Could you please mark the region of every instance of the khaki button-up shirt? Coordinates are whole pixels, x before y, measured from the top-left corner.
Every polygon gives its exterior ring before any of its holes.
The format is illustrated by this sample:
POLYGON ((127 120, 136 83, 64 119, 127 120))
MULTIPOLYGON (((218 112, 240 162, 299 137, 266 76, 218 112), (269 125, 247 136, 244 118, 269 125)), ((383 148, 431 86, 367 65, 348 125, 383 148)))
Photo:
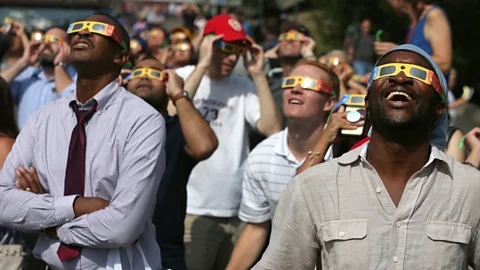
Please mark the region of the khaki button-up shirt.
POLYGON ((273 222, 273 229, 270 243, 266 252, 254 269, 313 269, 316 264, 319 269, 465 269, 469 266, 480 270, 479 224, 480 220, 480 172, 474 168, 460 164, 432 146, 430 158, 426 165, 411 177, 407 184, 398 207, 394 205, 382 181, 375 170, 365 159, 368 144, 334 160, 314 167, 301 174, 292 181, 282 195, 273 222))

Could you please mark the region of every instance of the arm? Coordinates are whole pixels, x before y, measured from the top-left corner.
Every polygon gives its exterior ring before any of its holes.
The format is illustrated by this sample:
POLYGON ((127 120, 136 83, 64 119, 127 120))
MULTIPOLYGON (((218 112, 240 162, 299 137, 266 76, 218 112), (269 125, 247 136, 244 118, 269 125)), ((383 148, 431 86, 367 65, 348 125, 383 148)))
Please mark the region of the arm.
POLYGON ((252 77, 256 87, 260 105, 260 119, 257 121, 256 128, 260 133, 266 136, 269 136, 280 131, 281 131, 282 120, 281 119, 281 113, 276 105, 269 87, 267 78, 263 72, 261 74, 257 74, 252 77))
POLYGON ((269 233, 270 229, 270 221, 260 223, 247 223, 247 224, 238 241, 236 244, 227 267, 226 270, 246 270, 251 268, 257 259, 260 255, 263 249, 269 233))
POLYGON ((342 138, 340 133, 341 129, 354 130, 360 126, 364 126, 364 120, 356 123, 349 123, 346 119, 348 112, 344 112, 344 106, 341 106, 338 112, 331 115, 327 126, 323 132, 319 140, 311 150, 312 155, 308 155, 306 159, 302 165, 298 168, 296 173, 297 175, 301 173, 309 168, 324 162, 324 157, 327 152, 328 148, 333 144, 341 140, 342 138))
POLYGON ((266 187, 264 187, 265 180, 258 176, 254 171, 251 163, 258 160, 263 157, 254 151, 249 156, 246 163, 242 185, 242 197, 239 214, 239 219, 248 222, 240 238, 236 244, 226 270, 231 270, 250 269, 261 254, 266 242, 270 230, 271 216, 270 204, 266 192, 266 187))
POLYGON ((452 136, 452 137, 449 142, 447 147, 446 154, 449 155, 453 156, 456 161, 460 162, 464 162, 465 160, 465 151, 462 147, 462 149, 459 148, 460 141, 462 140, 463 134, 460 130, 456 130, 452 136))
POLYGON ((68 87, 72 85, 73 81, 72 79, 67 72, 64 67, 57 65, 58 63, 62 62, 66 63, 68 60, 70 53, 70 47, 67 42, 63 42, 60 46, 59 51, 55 57, 54 62, 55 67, 54 68, 54 73, 56 90, 58 94, 62 94, 63 91, 68 87))
MULTIPOLYGON (((250 49, 251 59, 247 59, 246 53, 243 55, 245 67, 249 72, 253 80, 256 87, 260 106, 260 117, 255 126, 258 131, 265 136, 269 136, 280 131, 282 127, 282 119, 281 114, 276 105, 269 87, 267 78, 263 71, 263 63, 264 61, 263 50, 258 44, 253 44, 250 49)), ((247 106, 251 106, 248 103, 247 106)))
POLYGON ((18 61, 12 66, 6 70, 0 73, 0 77, 1 75, 5 81, 10 84, 15 78, 19 74, 27 67, 30 65, 32 65, 37 61, 38 57, 38 53, 40 45, 39 41, 34 41, 27 46, 23 54, 22 58, 18 61))
MULTIPOLYGON (((176 107, 182 132, 186 142, 185 150, 189 155, 197 160, 203 160, 208 158, 216 149, 218 145, 218 141, 216 136, 207 121, 206 122, 188 98, 181 98, 174 103, 176 107)), ((167 70, 168 78, 167 89, 166 91, 170 98, 172 98, 183 93, 183 81, 173 70, 167 70)))
POLYGON ((447 19, 441 9, 433 9, 428 15, 426 23, 424 30, 426 37, 430 43, 433 50, 432 58, 439 66, 444 74, 450 70, 452 61, 452 40, 450 28, 447 19))
POLYGON ((204 37, 200 45, 199 54, 199 60, 197 66, 196 64, 194 71, 190 75, 185 81, 185 85, 184 88, 189 94, 192 99, 195 95, 202 78, 209 67, 210 67, 212 59, 214 42, 221 39, 224 35, 219 35, 217 36, 210 36, 204 37))
POLYGON ((83 215, 70 222, 63 225, 57 229, 57 235, 64 244, 98 248, 115 248, 130 245, 139 238, 149 217, 149 209, 153 206, 160 180, 165 170, 165 124, 163 118, 158 114, 148 116, 138 121, 132 129, 127 140, 119 168, 119 178, 112 198, 108 207, 99 211, 83 215))
POLYGON ((0 138, 0 171, 3 167, 3 165, 8 155, 11 150, 14 143, 14 139, 8 138, 0 138))
POLYGON ((480 169, 480 127, 477 127, 473 129, 465 136, 465 143, 467 146, 471 151, 469 155, 466 159, 465 162, 469 162, 475 166, 476 166, 476 168, 480 169))
POLYGON ((22 190, 18 190, 15 185, 16 175, 16 169, 20 167, 29 167, 35 162, 32 160, 35 138, 35 133, 38 113, 34 113, 28 120, 17 139, 0 172, 0 223, 2 226, 17 230, 26 231, 38 231, 47 228, 61 225, 74 218, 73 203, 76 196, 53 197, 48 194, 36 194, 22 190))
POLYGON ((309 212, 301 185, 303 179, 294 179, 282 193, 273 221, 272 232, 269 245, 261 260, 253 269, 257 270, 270 269, 280 270, 297 269, 309 270, 315 267, 320 248, 317 241, 316 230, 309 212))

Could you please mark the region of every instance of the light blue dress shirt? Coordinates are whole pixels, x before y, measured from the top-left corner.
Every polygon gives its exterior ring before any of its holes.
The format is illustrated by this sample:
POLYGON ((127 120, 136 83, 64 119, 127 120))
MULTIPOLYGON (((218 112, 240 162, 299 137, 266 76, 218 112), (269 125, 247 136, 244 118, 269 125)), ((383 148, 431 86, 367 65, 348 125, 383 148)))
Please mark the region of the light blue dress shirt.
POLYGON ((67 96, 73 92, 75 88, 77 73, 73 67, 69 66, 66 69, 67 73, 73 81, 73 83, 63 90, 61 94, 57 93, 54 78, 47 79, 41 67, 28 67, 13 80, 10 85, 15 101, 18 107, 17 122, 19 128, 21 129, 25 124, 29 116, 40 108, 62 97, 67 96))

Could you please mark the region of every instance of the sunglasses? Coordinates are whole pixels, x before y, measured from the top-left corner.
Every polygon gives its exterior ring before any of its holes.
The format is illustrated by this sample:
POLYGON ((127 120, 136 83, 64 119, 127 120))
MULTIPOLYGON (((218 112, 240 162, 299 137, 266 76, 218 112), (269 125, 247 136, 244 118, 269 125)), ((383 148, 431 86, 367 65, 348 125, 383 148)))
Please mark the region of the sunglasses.
POLYGON ((177 43, 179 44, 175 44, 172 46, 172 50, 177 51, 187 51, 191 50, 191 45, 187 43, 177 43))
POLYGON ((388 64, 382 65, 375 68, 372 74, 373 81, 374 80, 386 77, 391 77, 395 76, 401 72, 403 72, 407 77, 415 79, 424 83, 430 85, 443 97, 443 89, 437 76, 433 71, 417 65, 401 63, 390 63, 388 64))
POLYGON ((155 69, 145 68, 139 68, 134 70, 133 71, 130 79, 134 79, 144 77, 142 76, 147 75, 149 78, 158 80, 163 81, 167 80, 165 74, 161 71, 155 69))
POLYGON ((247 51, 248 47, 246 46, 237 45, 232 43, 228 43, 221 40, 220 40, 216 42, 217 47, 223 52, 230 54, 236 54, 238 55, 243 54, 247 51))
POLYGON ((344 64, 345 62, 343 61, 339 58, 335 57, 330 57, 332 58, 328 58, 325 62, 325 64, 329 65, 330 67, 335 66, 339 66, 344 64))
POLYGON ((70 24, 70 25, 67 31, 68 34, 72 34, 77 33, 87 28, 89 32, 112 38, 114 40, 125 50, 128 50, 127 46, 125 42, 119 32, 115 28, 115 26, 104 23, 91 21, 81 21, 70 24))
POLYGON ((302 41, 305 40, 306 36, 304 34, 294 31, 290 31, 285 33, 280 34, 279 39, 279 41, 288 40, 298 40, 302 41))
POLYGON ((324 93, 330 95, 335 95, 335 93, 329 85, 328 85, 324 82, 323 81, 307 77, 290 76, 284 78, 282 84, 282 89, 286 89, 293 88, 299 84, 302 88, 310 90, 324 93))
POLYGON ((185 33, 181 32, 175 32, 171 34, 170 37, 171 40, 182 40, 187 39, 187 35, 185 33))
POLYGON ((42 40, 43 40, 44 43, 50 43, 55 44, 62 43, 64 40, 61 38, 57 36, 53 35, 44 35, 42 40))

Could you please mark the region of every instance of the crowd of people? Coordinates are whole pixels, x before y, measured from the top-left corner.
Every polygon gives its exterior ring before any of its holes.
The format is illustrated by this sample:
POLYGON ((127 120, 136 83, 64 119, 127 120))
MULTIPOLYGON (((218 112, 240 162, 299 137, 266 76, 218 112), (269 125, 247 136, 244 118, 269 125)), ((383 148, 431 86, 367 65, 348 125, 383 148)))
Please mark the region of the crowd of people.
POLYGON ((344 48, 319 55, 314 52, 318 44, 304 25, 294 21, 269 18, 263 27, 265 41, 257 44, 240 9, 222 9, 218 16, 205 16, 205 9, 192 4, 171 7, 172 12, 184 18, 184 24, 167 29, 161 7, 139 15, 135 23, 104 13, 97 13, 63 27, 27 33, 22 22, 8 17, 0 29, 0 115, 0 269, 171 269, 175 270, 246 269, 468 269, 480 269, 480 198, 480 126, 464 133, 454 126, 451 110, 467 103, 473 92, 469 87, 456 101, 452 92, 456 75, 452 65, 452 34, 445 11, 431 0, 389 0, 392 8, 411 17, 411 27, 403 45, 381 40, 381 30, 374 37, 370 19, 363 20, 357 33, 346 37, 344 48))

